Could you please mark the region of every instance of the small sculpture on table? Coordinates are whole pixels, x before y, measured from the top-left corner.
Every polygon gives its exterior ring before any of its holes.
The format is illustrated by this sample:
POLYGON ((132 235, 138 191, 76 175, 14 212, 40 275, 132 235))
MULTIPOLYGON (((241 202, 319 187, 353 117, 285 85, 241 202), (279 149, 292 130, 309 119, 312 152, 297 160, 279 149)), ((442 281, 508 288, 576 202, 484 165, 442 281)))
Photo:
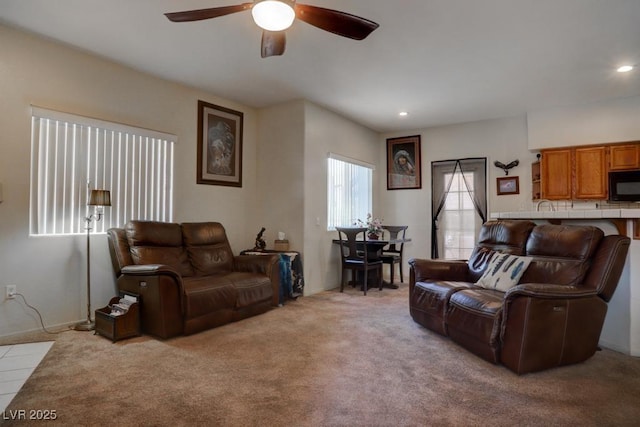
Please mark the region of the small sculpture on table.
POLYGON ((266 243, 262 236, 265 230, 263 226, 258 234, 257 234, 255 242, 255 246, 253 250, 257 251, 261 251, 265 250, 266 246, 266 243))

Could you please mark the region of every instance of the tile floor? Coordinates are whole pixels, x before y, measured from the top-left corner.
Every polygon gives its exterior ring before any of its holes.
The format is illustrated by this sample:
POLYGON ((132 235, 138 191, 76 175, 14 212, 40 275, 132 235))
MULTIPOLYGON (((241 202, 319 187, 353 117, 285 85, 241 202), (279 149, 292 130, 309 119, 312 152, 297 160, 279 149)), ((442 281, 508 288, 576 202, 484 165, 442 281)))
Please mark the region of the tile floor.
POLYGON ((50 349, 54 342, 43 342, 0 346, 0 412, 3 412, 20 389, 50 349))

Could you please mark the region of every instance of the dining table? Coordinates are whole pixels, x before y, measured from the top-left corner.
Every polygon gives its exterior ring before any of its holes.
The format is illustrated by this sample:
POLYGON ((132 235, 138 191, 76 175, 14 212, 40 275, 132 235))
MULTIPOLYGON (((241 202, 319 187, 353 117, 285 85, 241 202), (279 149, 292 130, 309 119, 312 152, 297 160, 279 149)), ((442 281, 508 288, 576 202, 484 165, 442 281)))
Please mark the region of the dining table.
MULTIPOLYGON (((358 239, 357 244, 358 249, 363 248, 363 244, 367 244, 367 251, 368 259, 372 261, 376 261, 380 259, 384 248, 385 247, 391 244, 398 244, 411 242, 411 238, 382 239, 374 239, 368 238, 364 241, 358 239)), ((399 289, 398 285, 383 280, 383 287, 393 289, 399 289)), ((332 242, 339 245, 342 241, 339 239, 333 239, 332 242)))

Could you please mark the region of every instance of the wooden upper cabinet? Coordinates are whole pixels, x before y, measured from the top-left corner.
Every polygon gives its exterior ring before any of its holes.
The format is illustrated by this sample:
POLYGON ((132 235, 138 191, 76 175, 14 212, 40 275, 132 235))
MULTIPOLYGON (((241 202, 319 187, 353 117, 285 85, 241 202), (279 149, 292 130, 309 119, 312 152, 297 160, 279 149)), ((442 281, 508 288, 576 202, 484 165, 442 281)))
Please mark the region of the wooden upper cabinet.
POLYGON ((559 200, 585 199, 590 200, 606 200, 608 196, 608 171, 613 170, 619 170, 640 169, 640 141, 626 143, 606 144, 598 146, 583 146, 541 150, 542 157, 541 164, 541 195, 542 199, 559 200))
POLYGON ((609 147, 610 153, 610 161, 609 170, 615 170, 636 169, 640 168, 640 144, 635 144, 613 145, 609 147))
POLYGON ((607 175, 608 171, 607 156, 607 146, 590 146, 584 147, 542 150, 541 177, 542 198, 552 200, 570 200, 575 199, 602 200, 607 198, 607 175))
POLYGON ((556 200, 567 200, 572 198, 572 149, 554 149, 552 150, 543 150, 541 160, 541 195, 543 199, 556 200))
POLYGON ((578 199, 602 200, 607 198, 607 146, 588 147, 576 148, 574 152, 575 178, 573 189, 573 198, 578 199))

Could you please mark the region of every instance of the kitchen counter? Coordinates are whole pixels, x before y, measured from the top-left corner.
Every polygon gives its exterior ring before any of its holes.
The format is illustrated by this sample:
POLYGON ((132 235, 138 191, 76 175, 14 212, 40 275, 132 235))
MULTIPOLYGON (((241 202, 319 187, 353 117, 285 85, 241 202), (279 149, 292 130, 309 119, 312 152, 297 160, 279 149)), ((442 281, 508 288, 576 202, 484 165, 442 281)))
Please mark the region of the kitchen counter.
POLYGON ((582 219, 586 218, 591 219, 631 219, 640 218, 640 209, 626 209, 583 209, 563 210, 551 211, 547 210, 535 211, 518 211, 491 213, 490 218, 507 218, 538 219, 582 219))
POLYGON ((622 208, 624 209, 580 209, 551 211, 547 210, 535 211, 527 211, 495 212, 490 214, 490 218, 497 219, 521 219, 546 220, 552 223, 559 223, 570 220, 582 221, 587 220, 605 220, 611 222, 617 229, 620 234, 627 235, 627 223, 630 219, 633 223, 633 238, 637 239, 640 238, 640 209, 622 208))

